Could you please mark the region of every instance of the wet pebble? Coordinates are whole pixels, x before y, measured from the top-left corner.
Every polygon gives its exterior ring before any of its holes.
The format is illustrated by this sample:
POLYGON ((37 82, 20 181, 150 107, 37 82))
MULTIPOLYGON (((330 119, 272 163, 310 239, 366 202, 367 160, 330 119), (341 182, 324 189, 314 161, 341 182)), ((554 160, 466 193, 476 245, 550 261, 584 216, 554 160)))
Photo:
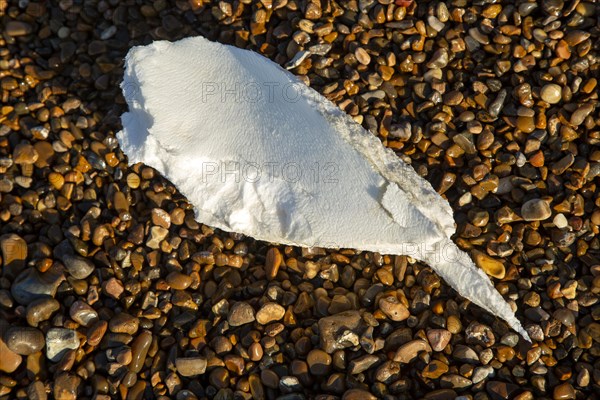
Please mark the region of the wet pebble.
POLYGON ((527 221, 539 221, 548 219, 551 216, 552 212, 548 203, 548 202, 542 199, 531 199, 523 204, 521 208, 521 214, 523 218, 527 221))
POLYGON ((61 360, 64 354, 71 350, 75 350, 79 348, 80 343, 76 331, 72 329, 56 328, 50 328, 46 334, 46 357, 52 361, 57 362, 61 360))

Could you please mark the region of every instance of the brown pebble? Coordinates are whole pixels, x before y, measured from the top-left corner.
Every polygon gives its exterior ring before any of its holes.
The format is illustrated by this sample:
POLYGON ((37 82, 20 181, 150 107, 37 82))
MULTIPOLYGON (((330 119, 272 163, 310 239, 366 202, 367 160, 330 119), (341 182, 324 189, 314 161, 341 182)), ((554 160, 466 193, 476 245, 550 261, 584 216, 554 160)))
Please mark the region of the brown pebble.
POLYGON ((319 349, 312 349, 308 354, 306 359, 311 373, 318 376, 322 375, 326 375, 330 371, 331 367, 332 359, 330 355, 323 351, 319 349))
POLYGON ((108 327, 111 332, 118 333, 125 333, 131 335, 135 334, 137 332, 139 324, 139 319, 130 315, 122 312, 117 314, 110 319, 108 327))
POLYGON ((175 365, 178 373, 183 376, 187 377, 201 375, 206 371, 207 363, 207 359, 200 357, 191 357, 181 358, 182 357, 175 359, 175 365))
POLYGON ((148 330, 144 330, 135 338, 131 346, 132 352, 132 360, 129 366, 129 371, 136 373, 140 372, 144 364, 149 349, 152 342, 152 335, 148 330))
POLYGON ((270 302, 264 304, 259 310, 256 314, 256 320, 259 324, 264 325, 274 321, 277 321, 283 318, 285 313, 285 309, 280 305, 274 302, 270 302))
POLYGON ((268 280, 272 280, 276 278, 280 266, 282 262, 282 256, 280 252, 277 248, 272 247, 268 250, 265 263, 265 272, 268 280))
POLYGON ((501 261, 495 259, 482 252, 475 250, 472 251, 472 256, 477 266, 483 270, 487 274, 498 279, 504 279, 506 271, 504 265, 501 261))
POLYGON ((402 321, 409 317, 410 313, 408 309, 394 296, 385 296, 380 299, 378 304, 381 310, 388 317, 393 321, 402 321))
POLYGON ((431 348, 427 342, 421 339, 415 339, 399 347, 394 356, 393 360, 397 362, 404 363, 409 363, 417 357, 420 352, 430 352, 431 348))
POLYGON ((183 274, 179 272, 174 271, 169 273, 165 279, 171 288, 177 290, 185 290, 191 285, 193 280, 190 276, 183 274))

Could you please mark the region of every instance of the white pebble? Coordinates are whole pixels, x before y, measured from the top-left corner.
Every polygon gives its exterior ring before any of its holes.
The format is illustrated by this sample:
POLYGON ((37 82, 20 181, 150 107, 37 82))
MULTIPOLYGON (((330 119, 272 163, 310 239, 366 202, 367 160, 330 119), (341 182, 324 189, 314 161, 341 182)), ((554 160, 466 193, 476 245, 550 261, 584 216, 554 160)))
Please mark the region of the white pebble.
POLYGON ((566 228, 568 226, 568 222, 564 214, 560 213, 561 214, 558 214, 554 217, 553 222, 556 227, 560 229, 566 228))

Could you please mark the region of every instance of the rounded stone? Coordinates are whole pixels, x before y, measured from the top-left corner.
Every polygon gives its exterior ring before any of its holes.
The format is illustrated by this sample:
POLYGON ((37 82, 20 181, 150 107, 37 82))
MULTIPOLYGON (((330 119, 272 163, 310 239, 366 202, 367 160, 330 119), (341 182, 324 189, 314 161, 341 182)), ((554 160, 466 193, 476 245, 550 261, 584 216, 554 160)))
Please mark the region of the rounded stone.
POLYGON ((332 357, 328 354, 322 350, 318 349, 312 349, 308 354, 306 359, 310 370, 311 374, 319 376, 328 374, 331 368, 332 357))
POLYGON ((548 219, 552 213, 549 203, 542 199, 531 199, 523 204, 521 208, 521 214, 523 218, 527 221, 540 221, 548 219))
POLYGON ((43 348, 45 343, 43 334, 39 329, 30 327, 10 327, 4 334, 4 340, 8 348, 15 353, 21 355, 29 355, 38 352, 43 348))
POLYGON ((232 306, 230 310, 227 318, 229 325, 234 327, 243 325, 254 321, 255 317, 253 308, 247 303, 243 302, 237 302, 232 306))
POLYGON ((256 319, 259 324, 265 325, 271 322, 280 320, 284 317, 285 311, 284 307, 276 303, 270 302, 263 305, 256 314, 256 319))
POLYGON ((550 104, 556 104, 561 101, 562 95, 562 87, 557 84, 551 83, 543 86, 540 92, 540 96, 542 100, 550 104))

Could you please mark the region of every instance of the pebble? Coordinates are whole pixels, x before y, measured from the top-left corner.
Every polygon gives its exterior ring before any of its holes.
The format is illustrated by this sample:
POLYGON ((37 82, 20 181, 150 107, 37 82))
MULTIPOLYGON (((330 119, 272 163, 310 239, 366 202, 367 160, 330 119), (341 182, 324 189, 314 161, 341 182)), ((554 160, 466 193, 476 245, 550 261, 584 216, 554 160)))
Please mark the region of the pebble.
POLYGON ((4 30, 8 36, 16 37, 21 36, 27 35, 31 33, 33 29, 32 26, 22 21, 8 20, 6 23, 4 30))
POLYGON ((516 385, 500 381, 489 381, 486 385, 486 390, 493 400, 497 400, 512 399, 515 394, 520 390, 520 387, 516 385))
POLYGON ((371 58, 367 52, 366 50, 361 47, 358 47, 355 51, 354 53, 358 62, 363 65, 367 65, 371 62, 371 58))
POLYGON ((93 263, 88 259, 75 254, 73 249, 68 241, 66 240, 58 245, 54 250, 54 256, 63 262, 68 273, 73 277, 77 279, 85 279, 92 274, 95 268, 93 263))
POLYGON ((165 229, 169 229, 171 224, 171 218, 169 214, 165 210, 158 208, 153 208, 151 212, 151 215, 152 223, 165 229))
POLYGON ((472 250, 472 256, 477 266, 483 270, 488 275, 498 279, 502 279, 505 277, 506 271, 503 263, 491 257, 484 253, 477 250, 472 250))
POLYGON ((358 311, 345 311, 337 314, 319 319, 318 323, 320 343, 321 348, 328 354, 332 354, 336 350, 344 349, 353 345, 351 341, 343 340, 348 336, 343 333, 350 332, 359 336, 366 327, 358 311))
POLYGON ((255 314, 253 309, 248 303, 244 302, 235 302, 229 312, 227 319, 228 325, 235 327, 250 323, 255 321, 255 314))
POLYGON ((468 344, 474 344, 479 345, 485 347, 490 347, 494 345, 495 341, 494 333, 490 327, 484 324, 474 321, 466 328, 465 332, 466 336, 466 340, 468 344))
POLYGON ((87 343, 91 346, 98 346, 105 334, 108 328, 108 322, 100 320, 91 324, 87 332, 87 343))
POLYGON ((550 104, 556 104, 560 102, 562 97, 562 89, 560 85, 552 83, 543 86, 540 92, 540 96, 542 100, 550 104))
POLYGON ((169 232, 168 230, 160 226, 153 226, 150 230, 150 236, 146 244, 148 247, 155 250, 160 248, 160 244, 167 236, 169 232))
POLYGON ((417 357, 420 352, 431 352, 431 348, 427 342, 421 339, 415 339, 399 347, 394 356, 393 360, 400 363, 409 363, 417 357))
POLYGON ((551 216, 552 212, 548 203, 548 202, 542 199, 531 199, 524 203, 521 208, 521 214, 523 218, 527 221, 540 221, 548 219, 551 216))
POLYGON ((11 326, 4 332, 3 339, 8 349, 17 354, 26 356, 40 351, 44 346, 44 335, 39 329, 30 327, 19 327, 11 326))
POLYGON ((78 350, 80 343, 76 331, 72 329, 58 328, 50 328, 46 334, 46 357, 53 362, 57 362, 61 360, 65 353, 66 353, 70 350, 78 350))
POLYGON ((19 303, 23 305, 27 305, 35 300, 49 297, 53 298, 56 294, 58 287, 66 279, 58 268, 53 267, 43 273, 38 272, 35 268, 26 268, 14 281, 11 287, 11 293, 14 299, 19 303))
POLYGON ((472 383, 475 384, 479 383, 490 377, 493 377, 495 374, 493 367, 488 365, 489 366, 484 366, 476 367, 473 372, 471 379, 472 383))
POLYGON ((7 373, 11 373, 15 371, 21 365, 23 357, 10 349, 4 339, 4 334, 8 325, 5 321, 0 319, 0 353, 2 358, 2 362, 0 362, 0 371, 7 373))
POLYGON ((111 332, 118 333, 124 333, 129 335, 133 335, 137 332, 139 325, 139 319, 127 313, 122 312, 113 316, 108 323, 108 327, 111 332))
POLYGON ((280 320, 284 317, 285 310, 282 306, 278 304, 273 302, 269 302, 264 304, 259 310, 256 314, 256 320, 259 324, 263 325, 267 325, 268 323, 280 320))
POLYGON ((66 400, 76 400, 78 396, 81 389, 81 378, 75 375, 71 374, 67 372, 62 372, 64 373, 59 374, 54 381, 54 388, 53 393, 55 399, 66 400))
POLYGON ((375 400, 378 398, 366 390, 362 389, 350 389, 343 393, 342 400, 375 400))
POLYGON ((83 301, 77 300, 71 306, 69 312, 72 319, 76 322, 83 326, 87 327, 92 323, 98 320, 98 313, 93 308, 83 301))
POLYGON ((556 227, 560 229, 567 228, 568 226, 568 221, 564 215, 565 214, 559 213, 553 219, 553 223, 556 227))
POLYGON ((131 347, 132 351, 132 360, 129 366, 129 370, 134 373, 140 372, 143 366, 147 356, 150 346, 152 342, 152 335, 148 330, 144 330, 136 337, 132 343, 131 347))
POLYGON ((26 395, 28 400, 46 400, 47 398, 46 388, 42 382, 38 380, 38 381, 33 382, 28 386, 26 395))
POLYGON ((368 354, 361 357, 355 359, 350 362, 348 366, 348 372, 352 375, 360 374, 366 371, 372 367, 381 360, 378 356, 368 354))
POLYGON ((452 334, 448 330, 444 329, 431 329, 427 331, 427 337, 433 351, 440 352, 444 350, 450 341, 452 334))
POLYGON ((392 296, 384 296, 379 301, 379 307, 383 313, 393 321, 402 321, 406 319, 410 316, 410 313, 406 306, 403 305, 396 297, 392 296))
POLYGON ((587 103, 578 107, 572 114, 569 121, 572 125, 576 126, 580 126, 583 122, 587 116, 591 114, 595 107, 591 104, 587 103))
POLYGON ((265 263, 265 272, 268 280, 272 280, 276 277, 283 259, 280 251, 276 248, 273 247, 268 250, 265 263))
POLYGON ((193 280, 190 276, 183 274, 179 272, 174 271, 169 273, 165 279, 171 288, 177 290, 184 290, 188 288, 192 284, 193 280))
POLYGON ((0 246, 2 254, 3 266, 8 269, 16 271, 21 269, 24 265, 24 263, 27 258, 27 244, 23 238, 15 234, 7 234, 0 237, 0 246))
POLYGON ((561 384, 556 386, 553 391, 553 399, 558 400, 576 399, 576 394, 575 390, 571 384, 567 382, 561 384))
POLYGON ((23 164, 27 165, 30 164, 34 164, 37 160, 39 156, 36 150, 31 144, 27 143, 21 143, 16 146, 13 155, 13 162, 16 164, 23 164))
POLYGON ((278 0, 247 2, 157 1, 150 4, 22 1, 9 5, 2 30, 5 43, 0 61, 0 87, 5 95, 0 110, 0 244, 1 251, 0 296, 0 398, 193 399, 409 398, 472 400, 593 397, 599 374, 595 361, 600 334, 595 308, 598 282, 597 238, 600 214, 595 178, 600 170, 598 144, 596 4, 588 1, 543 0, 512 5, 499 2, 422 4, 408 0, 343 2, 278 0), (118 85, 128 44, 187 37, 192 24, 214 40, 249 48, 293 69, 304 83, 327 96, 434 184, 454 208, 459 232, 454 239, 497 284, 536 343, 522 350, 519 335, 462 299, 447 296, 448 285, 412 258, 346 250, 305 249, 261 242, 199 224, 188 201, 155 170, 141 164, 128 165, 114 136, 124 103, 118 85), (24 357, 7 348, 3 338, 7 329, 37 329, 45 336, 46 348, 24 357), (58 345, 49 336, 56 329, 69 331, 73 339, 52 362, 46 358, 58 345), (237 303, 247 311, 240 325, 229 324, 237 303), (532 210, 523 209, 532 198, 545 202, 532 210), (82 18, 53 18, 75 12, 82 18))
POLYGON ((207 359, 200 357, 179 357, 175 359, 175 366, 179 374, 185 377, 190 377, 204 374, 206 370, 207 364, 207 359))
POLYGON ((329 354, 322 350, 318 349, 312 349, 308 354, 306 359, 310 370, 311 374, 315 375, 320 376, 328 374, 331 369, 332 358, 329 354))

